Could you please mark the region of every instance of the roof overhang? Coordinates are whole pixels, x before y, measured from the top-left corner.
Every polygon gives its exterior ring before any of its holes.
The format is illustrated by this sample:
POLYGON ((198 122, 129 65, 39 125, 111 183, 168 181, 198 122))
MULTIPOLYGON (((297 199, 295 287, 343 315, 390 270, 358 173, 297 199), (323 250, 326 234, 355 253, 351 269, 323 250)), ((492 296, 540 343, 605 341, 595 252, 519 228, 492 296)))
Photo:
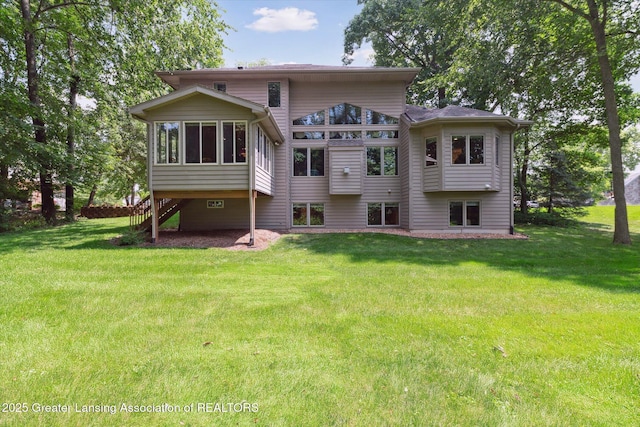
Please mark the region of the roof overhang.
POLYGON ((269 108, 269 107, 213 89, 198 85, 194 85, 181 89, 177 90, 166 95, 135 105, 129 109, 130 114, 137 119, 147 122, 148 112, 197 95, 202 95, 248 109, 259 119, 272 140, 277 143, 284 142, 284 137, 278 125, 269 108))
POLYGON ((506 127, 510 128, 514 131, 532 126, 535 122, 527 120, 515 119, 511 117, 495 115, 495 117, 489 116, 443 117, 435 117, 417 121, 412 120, 405 114, 403 114, 402 118, 412 129, 416 129, 434 125, 453 124, 494 124, 498 126, 506 127))
POLYGON ((407 86, 414 80, 421 68, 374 67, 326 66, 321 66, 292 64, 294 65, 272 66, 250 68, 229 68, 207 69, 164 71, 157 71, 156 75, 174 88, 178 88, 181 79, 209 79, 213 81, 242 80, 250 80, 259 78, 279 80, 284 79, 294 82, 323 82, 390 81, 401 81, 407 86))

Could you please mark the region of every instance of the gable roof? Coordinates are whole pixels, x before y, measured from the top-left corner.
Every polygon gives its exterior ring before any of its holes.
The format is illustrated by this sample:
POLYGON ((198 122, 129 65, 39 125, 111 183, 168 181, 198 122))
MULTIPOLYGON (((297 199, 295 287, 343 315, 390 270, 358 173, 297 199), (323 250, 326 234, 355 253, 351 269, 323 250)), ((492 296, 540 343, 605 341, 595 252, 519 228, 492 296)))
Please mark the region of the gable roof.
POLYGON ((411 127, 421 127, 441 122, 456 123, 492 122, 498 124, 504 124, 515 128, 519 128, 531 126, 534 122, 526 120, 516 119, 511 117, 480 110, 454 105, 449 105, 440 109, 431 109, 419 106, 411 105, 406 105, 405 111, 404 115, 411 127))
POLYGON ((236 105, 248 109, 260 119, 269 135, 275 142, 279 143, 284 141, 284 137, 271 112, 269 107, 238 97, 213 89, 198 85, 193 85, 172 92, 166 95, 135 105, 129 109, 130 114, 142 121, 146 121, 148 111, 165 106, 170 104, 199 94, 236 105))

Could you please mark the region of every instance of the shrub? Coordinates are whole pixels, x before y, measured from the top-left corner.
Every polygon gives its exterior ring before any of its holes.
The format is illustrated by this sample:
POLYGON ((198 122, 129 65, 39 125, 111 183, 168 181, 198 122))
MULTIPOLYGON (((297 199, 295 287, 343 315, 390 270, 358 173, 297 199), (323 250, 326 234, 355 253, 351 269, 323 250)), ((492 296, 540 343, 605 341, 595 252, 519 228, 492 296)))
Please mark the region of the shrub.
POLYGON ((130 229, 122 234, 117 240, 117 246, 134 246, 142 244, 146 241, 146 236, 145 232, 138 230, 134 229, 130 229))
POLYGON ((577 218, 586 215, 586 211, 581 208, 557 208, 550 212, 545 209, 529 209, 526 214, 517 209, 514 213, 514 220, 515 224, 543 225, 561 227, 569 227, 577 224, 577 218))

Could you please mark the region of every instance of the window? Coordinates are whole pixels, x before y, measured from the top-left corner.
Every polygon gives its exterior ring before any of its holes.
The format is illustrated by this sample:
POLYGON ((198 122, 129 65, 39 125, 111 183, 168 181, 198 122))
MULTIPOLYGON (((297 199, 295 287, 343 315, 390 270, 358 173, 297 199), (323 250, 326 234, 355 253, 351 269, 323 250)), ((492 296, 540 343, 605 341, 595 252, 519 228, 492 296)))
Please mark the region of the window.
POLYGON ((292 225, 295 227, 317 227, 324 226, 324 204, 320 203, 294 203, 292 206, 292 225))
POLYGON ((367 203, 367 222, 369 226, 395 226, 399 225, 399 203, 367 203))
POLYGON ((293 176, 324 176, 324 149, 320 148, 293 148, 293 176))
POLYGON ((398 118, 397 118, 381 113, 372 110, 366 109, 365 113, 366 117, 366 125, 378 125, 399 124, 398 118))
POLYGON ((213 163, 217 162, 217 155, 216 151, 217 141, 217 127, 216 123, 185 123, 185 163, 213 163))
POLYGON ((500 164, 499 160, 500 156, 500 136, 496 136, 495 139, 495 162, 496 166, 499 166, 500 164))
POLYGON ((226 83, 222 82, 214 82, 213 84, 213 88, 217 90, 222 92, 226 92, 226 83))
POLYGON ((437 165, 437 138, 431 137, 426 139, 426 161, 425 166, 432 166, 437 165))
POLYGON ((246 122, 222 122, 223 144, 223 162, 228 164, 231 163, 246 163, 246 122))
POLYGON ((156 157, 156 163, 161 164, 172 164, 179 163, 179 122, 158 122, 155 125, 156 157))
POLYGON ((449 206, 450 226, 457 226, 461 227, 472 226, 480 226, 480 201, 450 201, 449 206))
POLYGON ((268 107, 281 107, 281 91, 280 82, 268 82, 268 107))
POLYGON ((452 136, 452 164, 484 164, 484 137, 480 135, 481 136, 452 136))
POLYGON ((373 139, 397 139, 398 137, 398 131, 390 130, 382 130, 380 131, 367 131, 366 134, 366 138, 373 139))
POLYGON ((361 139, 361 135, 362 135, 360 131, 332 131, 334 132, 329 132, 329 139, 334 140, 344 140, 361 139))
POLYGON ((361 111, 361 107, 353 105, 346 103, 342 103, 329 108, 329 124, 332 125, 358 124, 362 123, 361 111))
POLYGON ((315 112, 299 118, 294 120, 293 121, 293 125, 314 126, 321 125, 325 125, 325 113, 323 109, 319 111, 315 112))
POLYGON ((367 147, 367 176, 378 176, 382 175, 387 176, 394 176, 398 174, 397 155, 397 147, 367 147))
POLYGON ((324 139, 325 132, 293 132, 293 139, 324 139))

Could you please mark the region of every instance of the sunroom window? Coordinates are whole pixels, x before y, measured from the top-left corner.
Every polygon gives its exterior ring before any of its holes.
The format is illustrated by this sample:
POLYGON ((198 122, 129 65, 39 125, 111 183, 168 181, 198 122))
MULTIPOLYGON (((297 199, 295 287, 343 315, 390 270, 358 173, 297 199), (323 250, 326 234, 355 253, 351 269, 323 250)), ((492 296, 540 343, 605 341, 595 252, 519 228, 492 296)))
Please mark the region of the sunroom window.
POLYGON ((246 163, 246 122, 222 122, 223 138, 223 162, 228 164, 233 163, 246 163))
POLYGON ((217 159, 216 147, 217 145, 217 127, 216 123, 185 123, 185 163, 216 163, 217 159))
POLYGON ((156 163, 161 164, 174 164, 180 162, 179 153, 179 122, 157 122, 155 125, 156 159, 156 163))

